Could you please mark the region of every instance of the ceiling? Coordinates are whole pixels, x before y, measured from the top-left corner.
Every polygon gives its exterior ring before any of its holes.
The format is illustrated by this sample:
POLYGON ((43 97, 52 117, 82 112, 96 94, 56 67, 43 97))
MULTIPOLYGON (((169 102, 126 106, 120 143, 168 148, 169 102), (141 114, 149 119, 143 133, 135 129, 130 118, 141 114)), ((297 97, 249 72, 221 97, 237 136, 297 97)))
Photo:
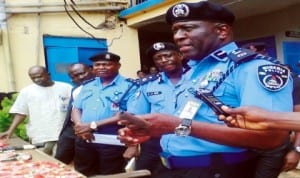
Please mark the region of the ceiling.
POLYGON ((287 8, 290 6, 297 5, 295 4, 300 4, 300 0, 210 0, 210 1, 222 4, 228 8, 233 11, 237 18, 238 19, 264 14, 268 13, 282 9, 287 8))
MULTIPOLYGON (((300 5, 300 0, 209 0, 209 1, 224 5, 225 6, 232 11, 235 15, 237 20, 253 16, 255 16, 269 13, 290 7, 296 5, 300 5)), ((169 32, 169 27, 164 21, 164 16, 161 16, 143 23, 139 24, 139 30, 144 31, 153 31, 151 32, 157 31, 161 32, 165 30, 169 32)), ((300 13, 300 8, 299 11, 300 13)))

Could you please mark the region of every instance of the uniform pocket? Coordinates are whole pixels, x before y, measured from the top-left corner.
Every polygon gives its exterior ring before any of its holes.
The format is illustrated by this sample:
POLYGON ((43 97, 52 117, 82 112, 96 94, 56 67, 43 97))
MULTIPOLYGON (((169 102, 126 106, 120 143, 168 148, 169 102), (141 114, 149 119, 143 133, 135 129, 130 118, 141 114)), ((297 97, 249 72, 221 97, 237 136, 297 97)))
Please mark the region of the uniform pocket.
POLYGON ((166 100, 167 101, 165 97, 162 93, 161 91, 157 91, 153 92, 147 92, 146 94, 148 97, 148 99, 152 106, 153 105, 155 106, 155 110, 158 111, 162 110, 163 108, 164 110, 165 104, 166 100))

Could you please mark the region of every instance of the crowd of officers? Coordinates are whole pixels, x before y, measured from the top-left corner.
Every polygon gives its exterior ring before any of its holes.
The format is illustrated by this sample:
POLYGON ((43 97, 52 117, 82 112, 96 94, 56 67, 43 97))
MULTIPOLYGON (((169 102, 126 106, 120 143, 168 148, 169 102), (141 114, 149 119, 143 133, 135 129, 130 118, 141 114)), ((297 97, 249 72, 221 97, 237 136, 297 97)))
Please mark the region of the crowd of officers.
MULTIPOLYGON (((128 159, 137 157, 135 169, 147 169, 151 171, 151 177, 160 178, 176 177, 193 178, 276 178, 285 164, 285 155, 291 149, 290 132, 281 130, 262 130, 258 131, 226 127, 223 121, 218 120, 218 116, 210 104, 202 100, 199 93, 215 97, 230 107, 236 107, 246 105, 251 105, 274 111, 293 111, 293 82, 288 69, 271 58, 243 48, 239 48, 233 40, 232 25, 235 19, 234 14, 224 7, 207 1, 202 1, 193 3, 179 3, 169 8, 166 14, 166 22, 172 26, 174 43, 168 42, 156 42, 147 49, 147 58, 153 61, 160 72, 137 79, 126 78, 119 73, 121 56, 111 52, 103 52, 89 58, 93 63, 92 67, 79 63, 71 65, 68 72, 73 82, 76 86, 71 90, 70 86, 65 87, 68 91, 59 94, 60 98, 59 112, 64 114, 64 119, 60 119, 54 135, 47 135, 45 128, 53 128, 53 113, 47 113, 55 104, 51 107, 49 101, 53 95, 43 91, 44 99, 35 102, 34 107, 48 103, 36 113, 26 111, 20 113, 18 109, 10 111, 20 116, 3 136, 10 137, 17 124, 28 115, 32 129, 27 131, 31 133, 33 129, 38 129, 33 134, 29 134, 32 143, 42 142, 47 143, 57 142, 57 148, 54 154, 56 158, 67 164, 74 162, 75 169, 87 176, 103 174, 104 175, 123 172, 128 159), (52 116, 47 122, 37 121, 44 120, 44 115, 52 116), (43 139, 36 138, 36 134, 44 133, 43 139), (126 117, 133 119, 132 125, 126 121, 126 117), (140 123, 135 118, 147 121, 140 123), (183 66, 183 60, 188 62, 183 66)), ((50 88, 57 82, 51 81, 50 76, 44 67, 34 66, 29 71, 29 75, 35 86, 34 95, 28 91, 26 97, 39 99, 33 96, 43 88, 50 88), (48 81, 45 85, 40 82, 44 78, 48 81)), ((294 165, 286 170, 293 169, 300 158, 297 152, 294 165)), ((21 106, 26 105, 24 98, 16 101, 21 106)), ((52 144, 47 148, 55 149, 52 144)), ((18 98, 23 96, 22 90, 18 98)), ((59 89, 54 91, 63 91, 59 89)))

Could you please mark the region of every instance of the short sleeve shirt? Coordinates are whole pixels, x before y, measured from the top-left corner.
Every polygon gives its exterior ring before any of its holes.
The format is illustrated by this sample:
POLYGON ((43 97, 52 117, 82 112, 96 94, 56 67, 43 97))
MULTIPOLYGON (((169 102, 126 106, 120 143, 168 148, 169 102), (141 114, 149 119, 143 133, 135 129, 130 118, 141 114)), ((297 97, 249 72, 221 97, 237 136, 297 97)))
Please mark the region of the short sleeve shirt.
POLYGON ((54 85, 47 87, 42 87, 35 84, 30 85, 21 90, 15 102, 10 110, 10 113, 16 113, 26 115, 29 117, 29 121, 26 127, 28 136, 32 141, 34 143, 42 143, 48 141, 54 141, 58 140, 58 137, 62 127, 67 111, 71 93, 72 86, 66 83, 60 82, 55 82, 54 85))
MULTIPOLYGON (((279 91, 269 91, 262 86, 258 79, 258 67, 267 64, 271 64, 271 62, 264 60, 257 60, 255 59, 240 65, 240 66, 233 70, 219 87, 215 90, 213 94, 226 104, 235 107, 246 105, 251 105, 261 107, 273 111, 292 111, 293 108, 292 93, 293 88, 291 79, 289 79, 286 86, 279 91)), ((244 148, 233 147, 228 145, 224 145, 208 141, 203 139, 190 136, 186 137, 179 137, 174 134, 163 135, 161 141, 161 145, 164 151, 176 156, 189 156, 225 152, 239 152, 245 150, 244 148)), ((187 75, 189 80, 190 81, 186 84, 187 92, 191 89, 197 89, 204 84, 206 85, 206 89, 212 89, 218 81, 213 78, 218 76, 221 72, 224 73, 233 65, 233 61, 227 57, 221 58, 216 57, 214 52, 199 62, 192 61, 191 69, 187 75)), ((197 121, 223 125, 224 123, 218 120, 217 116, 211 108, 200 100, 196 98, 191 94, 187 93, 188 97, 183 98, 178 103, 183 107, 187 100, 191 99, 197 102, 202 103, 194 118, 197 121)), ((235 43, 230 43, 219 49, 217 49, 228 53, 238 48, 235 43)), ((180 113, 180 108, 177 112, 180 113)))
POLYGON ((119 74, 109 85, 103 86, 99 77, 92 81, 82 86, 81 90, 74 102, 74 107, 81 110, 81 122, 85 123, 89 123, 93 121, 97 121, 111 117, 118 112, 123 110, 127 110, 127 106, 131 101, 135 92, 136 88, 130 86, 135 85, 119 74))

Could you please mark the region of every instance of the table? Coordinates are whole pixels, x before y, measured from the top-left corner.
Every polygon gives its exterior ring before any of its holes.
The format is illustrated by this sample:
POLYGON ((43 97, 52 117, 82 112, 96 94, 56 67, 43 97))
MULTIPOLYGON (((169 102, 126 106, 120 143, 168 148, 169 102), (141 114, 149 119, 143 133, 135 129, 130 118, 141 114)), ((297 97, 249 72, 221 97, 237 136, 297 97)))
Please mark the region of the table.
MULTIPOLYGON (((69 168, 74 170, 78 176, 77 178, 85 178, 87 177, 77 172, 71 167, 48 155, 38 149, 31 149, 27 150, 17 151, 18 152, 31 154, 32 158, 31 162, 38 162, 45 161, 50 162, 57 163, 64 167, 69 167, 69 168)), ((104 175, 92 176, 92 178, 132 178, 143 177, 151 175, 150 171, 146 170, 136 170, 138 171, 133 171, 115 174, 109 175, 104 175)), ((18 137, 14 137, 9 140, 9 145, 12 146, 20 146, 24 145, 29 144, 29 143, 23 140, 18 137)), ((45 177, 38 177, 41 178, 53 178, 53 176, 41 175, 45 177)), ((76 177, 72 176, 61 176, 64 177, 70 178, 74 178, 76 177)), ((1 165, 0 168, 0 178, 4 178, 1 174, 1 165)), ((11 175, 10 177, 6 177, 9 178, 13 178, 11 175)), ((57 177, 55 178, 60 177, 60 176, 55 176, 57 177)))
MULTIPOLYGON (((13 151, 13 153, 31 155, 31 160, 21 161, 23 160, 4 161, 0 161, 0 177, 3 178, 27 177, 30 178, 34 177, 43 178, 64 177, 81 178, 87 178, 83 175, 74 170, 74 168, 63 163, 51 156, 50 156, 38 149, 28 149, 24 150, 13 151)), ((9 146, 19 146, 28 145, 29 143, 25 141, 18 137, 14 137, 8 140, 9 146)), ((1 157, 10 152, 10 151, 0 153, 1 157)))
MULTIPOLYGON (((50 156, 38 149, 29 149, 27 150, 17 151, 23 153, 28 153, 32 155, 32 160, 35 161, 52 161, 58 163, 63 163, 53 157, 50 156)), ((21 146, 31 144, 27 142, 18 137, 15 136, 8 140, 9 146, 21 146)))

